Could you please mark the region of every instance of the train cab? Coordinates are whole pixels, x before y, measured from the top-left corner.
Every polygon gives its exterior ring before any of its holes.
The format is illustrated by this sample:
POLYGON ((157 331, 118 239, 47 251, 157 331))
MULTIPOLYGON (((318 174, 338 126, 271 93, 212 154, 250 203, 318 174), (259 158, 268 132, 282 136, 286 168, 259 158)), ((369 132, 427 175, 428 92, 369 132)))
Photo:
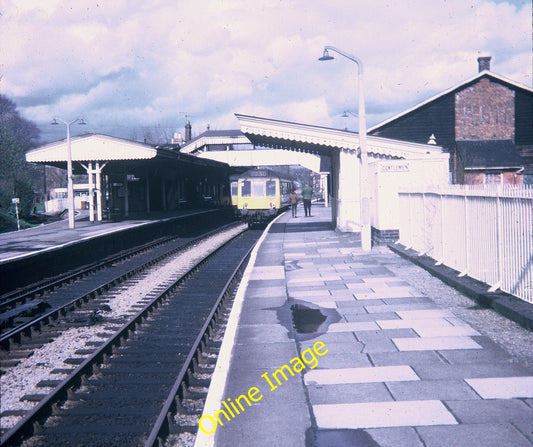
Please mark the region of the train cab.
POLYGON ((244 221, 251 227, 256 224, 264 223, 276 216, 281 211, 285 210, 289 205, 289 195, 293 187, 293 182, 289 179, 283 177, 269 169, 251 169, 241 174, 236 178, 231 180, 232 200, 244 221))

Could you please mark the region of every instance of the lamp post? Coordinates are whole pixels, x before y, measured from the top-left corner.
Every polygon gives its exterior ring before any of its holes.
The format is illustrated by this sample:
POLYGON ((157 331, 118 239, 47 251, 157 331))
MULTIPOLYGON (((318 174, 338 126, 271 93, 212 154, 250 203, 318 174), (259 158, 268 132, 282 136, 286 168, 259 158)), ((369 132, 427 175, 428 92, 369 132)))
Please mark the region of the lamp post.
POLYGON ((83 118, 78 118, 69 122, 63 120, 59 118, 54 118, 50 125, 58 125, 60 122, 66 125, 67 129, 67 183, 68 181, 67 190, 68 199, 69 215, 69 229, 75 229, 74 211, 75 213, 74 192, 73 178, 72 157, 71 147, 70 128, 71 124, 78 122, 81 126, 86 124, 83 118))
POLYGON ((368 162, 365 107, 363 81, 363 65, 361 60, 335 47, 329 46, 324 46, 323 56, 317 60, 324 61, 332 60, 335 58, 329 54, 330 50, 356 63, 358 68, 358 97, 359 145, 359 151, 358 156, 360 160, 360 196, 361 218, 361 237, 362 249, 365 251, 371 251, 370 210, 369 192, 368 181, 368 162))

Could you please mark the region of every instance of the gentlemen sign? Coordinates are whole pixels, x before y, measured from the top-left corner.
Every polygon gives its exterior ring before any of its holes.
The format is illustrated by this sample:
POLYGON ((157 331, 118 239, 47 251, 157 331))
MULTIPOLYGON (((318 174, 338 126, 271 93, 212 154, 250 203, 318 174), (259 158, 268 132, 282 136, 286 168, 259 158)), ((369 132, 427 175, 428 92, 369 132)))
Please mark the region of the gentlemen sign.
POLYGON ((380 171, 383 172, 406 172, 410 171, 409 164, 410 163, 404 162, 396 162, 394 163, 380 163, 380 171))

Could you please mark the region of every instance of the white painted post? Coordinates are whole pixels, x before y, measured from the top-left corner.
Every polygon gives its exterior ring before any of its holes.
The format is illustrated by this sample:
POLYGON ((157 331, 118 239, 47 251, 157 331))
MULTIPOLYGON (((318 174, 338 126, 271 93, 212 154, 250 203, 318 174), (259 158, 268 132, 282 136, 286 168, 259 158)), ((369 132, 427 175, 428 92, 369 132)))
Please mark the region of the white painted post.
POLYGON ((102 207, 103 209, 102 202, 102 197, 101 174, 103 167, 103 165, 101 168, 99 163, 97 160, 96 165, 95 171, 96 177, 96 185, 97 213, 97 219, 100 223, 103 220, 102 215, 102 207))
POLYGON ((94 224, 94 217, 95 219, 94 212, 94 179, 93 177, 94 173, 93 162, 89 162, 87 170, 88 174, 89 186, 89 214, 90 222, 94 224))
POLYGON ((464 255, 465 253, 464 260, 465 260, 464 269, 460 272, 459 276, 461 277, 467 275, 469 271, 469 240, 468 242, 469 234, 469 230, 468 207, 468 195, 466 189, 464 192, 464 206, 463 210, 465 223, 465 229, 463 241, 464 241, 464 255))
POLYGON ((12 202, 15 206, 16 214, 17 226, 17 230, 20 230, 20 222, 18 205, 20 201, 20 199, 18 198, 12 198, 12 202))
POLYGON ((496 230, 496 244, 498 260, 497 265, 498 265, 497 278, 496 282, 492 286, 488 291, 494 291, 501 287, 502 282, 503 270, 503 259, 504 255, 503 240, 503 236, 502 229, 503 231, 502 207, 501 203, 500 190, 498 190, 496 200, 496 211, 497 215, 496 230))

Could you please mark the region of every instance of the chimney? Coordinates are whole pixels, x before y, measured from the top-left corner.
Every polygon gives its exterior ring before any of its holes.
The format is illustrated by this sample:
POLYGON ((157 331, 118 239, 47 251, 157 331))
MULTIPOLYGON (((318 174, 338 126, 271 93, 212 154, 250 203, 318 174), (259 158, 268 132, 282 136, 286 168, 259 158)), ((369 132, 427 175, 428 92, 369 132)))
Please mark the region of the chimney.
POLYGON ((192 138, 192 127, 189 120, 186 124, 185 127, 185 141, 187 142, 191 140, 192 138))
POLYGON ((484 57, 480 57, 476 60, 478 60, 478 64, 479 72, 486 70, 490 71, 490 66, 491 56, 488 56, 484 57))

